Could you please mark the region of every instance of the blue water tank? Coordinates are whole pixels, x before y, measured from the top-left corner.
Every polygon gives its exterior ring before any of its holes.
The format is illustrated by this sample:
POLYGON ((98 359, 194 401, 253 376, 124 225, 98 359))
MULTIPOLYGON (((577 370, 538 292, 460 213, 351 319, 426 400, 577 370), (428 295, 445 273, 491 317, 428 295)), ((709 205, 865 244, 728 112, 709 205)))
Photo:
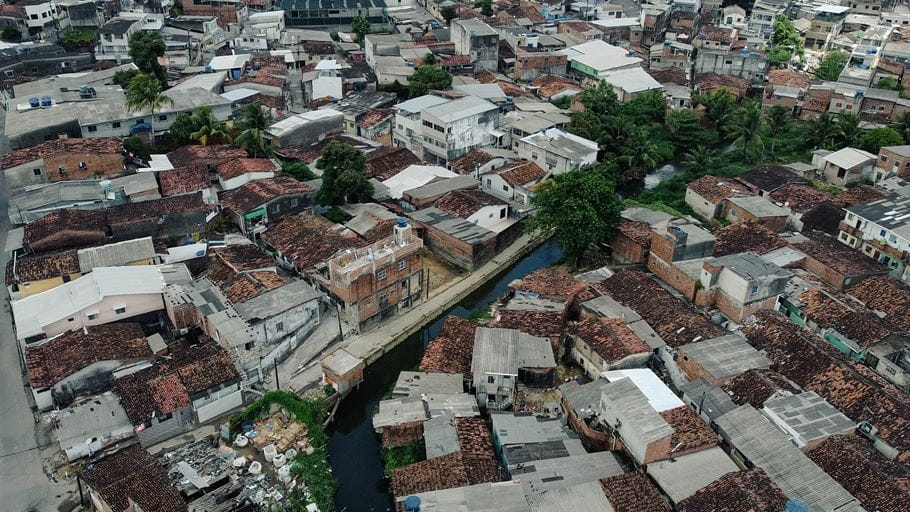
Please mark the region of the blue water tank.
POLYGON ((397 217, 396 222, 397 226, 400 227, 406 227, 408 223, 408 219, 404 217, 397 217))
POLYGON ((42 96, 41 99, 41 106, 45 106, 48 107, 53 105, 53 102, 50 96, 42 96))
POLYGON ((38 97, 31 97, 28 99, 30 107, 34 108, 38 108, 40 105, 40 101, 38 97))
POLYGON ((421 501, 419 497, 415 496, 410 496, 405 499, 404 503, 404 507, 407 512, 418 512, 420 509, 421 501))
POLYGON ((785 508, 786 512, 809 512, 808 506, 804 503, 800 501, 790 499, 786 503, 785 508))

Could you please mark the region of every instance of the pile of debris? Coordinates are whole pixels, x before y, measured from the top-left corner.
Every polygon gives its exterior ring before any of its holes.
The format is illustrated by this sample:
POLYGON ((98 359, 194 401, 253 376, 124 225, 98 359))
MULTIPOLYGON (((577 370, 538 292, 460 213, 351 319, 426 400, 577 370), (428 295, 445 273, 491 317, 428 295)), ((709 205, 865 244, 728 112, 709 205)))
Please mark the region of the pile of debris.
POLYGON ((249 439, 252 446, 261 452, 269 445, 273 445, 278 453, 283 453, 292 448, 299 452, 312 453, 312 448, 308 445, 307 428, 305 424, 290 419, 279 410, 266 418, 255 423, 252 430, 244 434, 249 439))

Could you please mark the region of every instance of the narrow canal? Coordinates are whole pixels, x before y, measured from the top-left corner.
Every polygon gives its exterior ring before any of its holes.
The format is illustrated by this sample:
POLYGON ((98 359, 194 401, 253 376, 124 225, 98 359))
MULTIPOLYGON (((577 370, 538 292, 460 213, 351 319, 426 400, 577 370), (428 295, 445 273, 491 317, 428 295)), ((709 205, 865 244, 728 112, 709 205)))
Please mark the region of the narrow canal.
POLYGON ((558 261, 563 256, 561 251, 552 238, 470 295, 446 314, 438 318, 420 333, 414 335, 368 368, 361 388, 344 399, 334 421, 329 443, 330 459, 334 475, 340 484, 336 497, 336 511, 341 512, 361 512, 394 510, 393 500, 383 475, 378 439, 372 428, 371 419, 382 395, 395 381, 400 371, 414 368, 419 362, 427 342, 437 335, 447 314, 462 316, 503 296, 510 282, 539 268, 548 266, 558 261))

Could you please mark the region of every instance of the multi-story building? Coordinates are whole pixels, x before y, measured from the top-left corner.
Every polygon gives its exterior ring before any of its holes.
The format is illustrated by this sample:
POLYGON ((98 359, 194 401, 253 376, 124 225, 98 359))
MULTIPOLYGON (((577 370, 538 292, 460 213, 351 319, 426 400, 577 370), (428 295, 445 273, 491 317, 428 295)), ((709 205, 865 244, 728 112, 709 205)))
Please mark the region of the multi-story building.
POLYGON ((749 36, 762 38, 766 40, 770 38, 775 20, 778 15, 782 14, 787 4, 779 4, 773 0, 758 0, 754 4, 751 12, 747 21, 744 33, 749 36))
POLYGON ((536 163, 547 172, 556 174, 566 172, 576 168, 583 168, 596 164, 598 148, 597 143, 552 127, 544 132, 530 135, 519 140, 518 149, 518 156, 536 163))
POLYGON ((395 112, 395 118, 393 130, 393 146, 405 148, 418 155, 423 155, 423 143, 421 117, 421 113, 424 109, 447 103, 452 100, 439 96, 429 94, 398 103, 392 107, 395 112))
POLYGON ((848 61, 840 75, 837 81, 862 86, 870 86, 877 68, 885 46, 890 39, 893 28, 889 26, 873 26, 862 32, 862 37, 854 47, 848 61))
POLYGON ((910 198, 893 195, 883 199, 847 208, 845 217, 840 224, 839 241, 862 252, 868 256, 889 266, 893 274, 900 275, 906 281, 907 277, 904 271, 910 246, 910 198))
POLYGON ((763 81, 768 71, 769 61, 765 52, 761 50, 744 48, 734 49, 729 45, 721 45, 717 47, 700 47, 696 55, 694 70, 695 74, 710 73, 721 75, 734 76, 756 82, 763 81))
MULTIPOLYGON (((362 16, 373 25, 383 25, 388 22, 387 3, 383 0, 355 0, 348 2, 329 3, 313 2, 306 0, 280 0, 274 5, 285 12, 287 26, 312 27, 321 27, 343 25, 350 25, 355 17, 362 16)), ((410 0, 406 0, 396 7, 405 7, 413 5, 410 0)))
POLYGON ((59 11, 51 0, 26 0, 17 4, 24 7, 27 17, 26 24, 28 28, 29 35, 36 40, 40 39, 55 41, 59 33, 69 28, 69 19, 66 15, 66 10, 59 11))
POLYGON ((880 148, 874 170, 876 183, 887 177, 894 176, 904 177, 910 174, 910 145, 903 145, 899 146, 888 146, 880 148))
POLYGON ((394 315, 420 301, 423 289, 422 275, 423 271, 421 251, 423 243, 405 219, 399 218, 392 235, 369 246, 340 252, 328 262, 328 276, 323 283, 343 305, 343 312, 348 322, 362 328, 394 315))
POLYGON ((423 138, 423 158, 430 163, 447 163, 476 148, 491 144, 493 136, 491 132, 499 125, 499 108, 489 101, 473 96, 468 96, 427 108, 421 111, 421 130, 423 138))
POLYGON ((823 4, 814 9, 815 16, 812 20, 810 26, 805 35, 805 47, 818 50, 827 50, 833 39, 839 35, 843 26, 849 7, 829 4, 823 4))
POLYGON ((450 27, 451 35, 451 40, 455 45, 455 52, 460 55, 469 55, 475 66, 475 70, 484 70, 497 71, 498 64, 499 34, 493 29, 478 18, 463 20, 453 20, 450 27))
POLYGON ((140 30, 141 24, 140 20, 129 18, 114 18, 100 27, 98 31, 98 43, 95 50, 97 60, 114 60, 121 63, 130 61, 129 52, 129 40, 132 35, 140 30))

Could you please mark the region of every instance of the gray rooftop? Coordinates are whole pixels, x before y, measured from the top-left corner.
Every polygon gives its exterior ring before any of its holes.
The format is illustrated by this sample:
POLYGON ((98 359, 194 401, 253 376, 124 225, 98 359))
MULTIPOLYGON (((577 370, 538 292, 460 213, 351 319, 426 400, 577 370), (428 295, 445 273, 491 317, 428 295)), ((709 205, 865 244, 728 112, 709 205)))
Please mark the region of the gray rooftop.
POLYGON ((816 393, 811 391, 784 397, 768 399, 763 405, 763 412, 775 422, 779 421, 784 423, 790 434, 795 436, 801 445, 807 442, 817 439, 854 430, 857 426, 854 422, 816 393))
POLYGON ((706 416, 712 421, 737 407, 728 394, 719 387, 711 384, 706 380, 701 378, 679 386, 680 390, 697 411, 706 416))
POLYGON ((396 104, 393 108, 400 111, 404 111, 413 114, 419 113, 425 109, 452 101, 451 99, 431 94, 427 94, 396 104))
POLYGON ((623 436, 627 441, 627 446, 630 451, 640 463, 644 460, 644 452, 650 443, 672 435, 673 429, 660 415, 649 402, 648 398, 630 378, 623 378, 609 384, 603 388, 601 407, 601 419, 613 427, 619 425, 620 436, 625 432, 635 432, 634 436, 623 436))
POLYGON ((858 501, 790 442, 787 435, 773 425, 760 413, 747 403, 718 418, 716 422, 720 434, 749 461, 755 466, 761 468, 781 489, 791 499, 800 500, 814 510, 853 512, 863 510, 858 501))
POLYGON ((524 333, 516 329, 509 329, 478 327, 475 332, 475 337, 472 362, 472 372, 476 375, 488 374, 517 376, 520 368, 555 368, 556 364, 553 355, 549 340, 524 333))
POLYGON ((406 195, 416 199, 422 199, 440 196, 451 191, 466 189, 478 186, 479 182, 470 175, 460 175, 453 177, 440 179, 423 186, 403 191, 406 195))
POLYGON ((459 417, 474 417, 479 415, 479 408, 475 397, 466 393, 453 394, 447 393, 442 394, 427 394, 422 396, 429 411, 431 417, 436 417, 445 415, 459 417))
POLYGON ((523 138, 521 141, 529 144, 551 153, 564 157, 573 161, 579 161, 591 153, 597 151, 596 147, 591 147, 568 136, 550 136, 546 133, 552 133, 552 129, 544 133, 536 133, 523 138))
POLYGON ((419 396, 422 394, 460 394, 464 392, 463 376, 460 374, 432 373, 411 371, 402 371, 397 380, 393 392, 393 396, 419 396))
POLYGON ((910 145, 901 145, 899 146, 889 146, 883 147, 880 149, 889 151, 897 154, 903 157, 910 157, 910 145))
POLYGON ((564 488, 621 475, 624 471, 616 456, 609 451, 592 453, 584 453, 566 457, 542 460, 526 463, 520 469, 516 468, 510 471, 513 480, 520 480, 529 494, 538 494, 554 489, 564 488))
POLYGON ((873 222, 884 228, 894 230, 898 228, 902 228, 910 224, 910 197, 903 197, 896 195, 890 195, 888 197, 864 204, 857 205, 847 208, 847 211, 865 219, 873 222))
POLYGON ((480 244, 497 236, 495 232, 479 226, 458 217, 453 216, 435 207, 430 207, 406 214, 416 221, 428 225, 472 246, 480 244))
MULTIPOLYGON (((522 485, 518 482, 506 481, 507 482, 487 483, 416 494, 421 501, 421 512, 529 512, 529 505, 522 485)), ((396 500, 401 502, 407 497, 403 496, 396 500)))
POLYGON ((88 272, 97 267, 103 267, 118 266, 155 257, 155 248, 151 237, 136 239, 78 250, 79 267, 82 272, 88 272))
POLYGON ((428 460, 433 458, 460 451, 460 447, 455 426, 455 417, 450 415, 441 415, 425 421, 423 427, 424 441, 426 452, 426 457, 428 460))
POLYGON ((66 409, 57 412, 56 416, 59 421, 56 431, 58 441, 62 447, 79 445, 94 437, 99 437, 123 428, 130 429, 131 423, 120 403, 119 399, 113 392, 106 392, 66 409))
POLYGON ((295 280, 277 289, 270 290, 244 302, 233 305, 238 313, 244 318, 251 322, 269 318, 302 304, 318 299, 322 294, 303 280, 295 280))
POLYGON ((729 197, 727 200, 757 217, 786 217, 788 214, 788 210, 773 203, 764 197, 758 196, 729 197))
POLYGON ((502 456, 510 471, 522 467, 527 463, 584 454, 585 450, 579 439, 575 438, 555 441, 547 441, 536 443, 514 444, 502 447, 502 456))
POLYGON ((462 27, 473 36, 486 36, 497 35, 497 32, 486 23, 479 19, 475 18, 468 19, 459 19, 453 20, 453 23, 462 27))
POLYGON ((575 435, 564 425, 560 419, 536 416, 528 414, 501 412, 491 413, 492 430, 499 446, 505 446, 515 444, 540 443, 550 441, 563 441, 571 438, 575 435))
POLYGON ((647 472, 664 492, 676 503, 692 495, 698 491, 726 474, 740 470, 737 466, 721 448, 716 446, 711 448, 684 455, 673 459, 654 462, 647 465, 647 472))
POLYGON ((444 123, 448 123, 474 116, 487 112, 493 112, 498 111, 498 107, 492 103, 484 99, 472 96, 466 96, 461 98, 445 103, 426 108, 422 111, 424 115, 429 115, 439 120, 444 123))
POLYGON ((613 508, 606 496, 599 482, 592 481, 581 484, 563 488, 549 489, 542 492, 527 494, 527 500, 531 512, 568 512, 593 511, 612 512, 613 508))
POLYGON ((385 427, 417 422, 424 422, 430 418, 429 410, 425 402, 419 397, 406 397, 380 401, 379 406, 376 413, 373 417, 373 427, 378 431, 385 427))
POLYGON ((734 334, 688 344, 680 347, 678 350, 697 363, 711 375, 716 378, 721 379, 738 375, 750 369, 768 368, 772 362, 754 348, 741 336, 734 334))

